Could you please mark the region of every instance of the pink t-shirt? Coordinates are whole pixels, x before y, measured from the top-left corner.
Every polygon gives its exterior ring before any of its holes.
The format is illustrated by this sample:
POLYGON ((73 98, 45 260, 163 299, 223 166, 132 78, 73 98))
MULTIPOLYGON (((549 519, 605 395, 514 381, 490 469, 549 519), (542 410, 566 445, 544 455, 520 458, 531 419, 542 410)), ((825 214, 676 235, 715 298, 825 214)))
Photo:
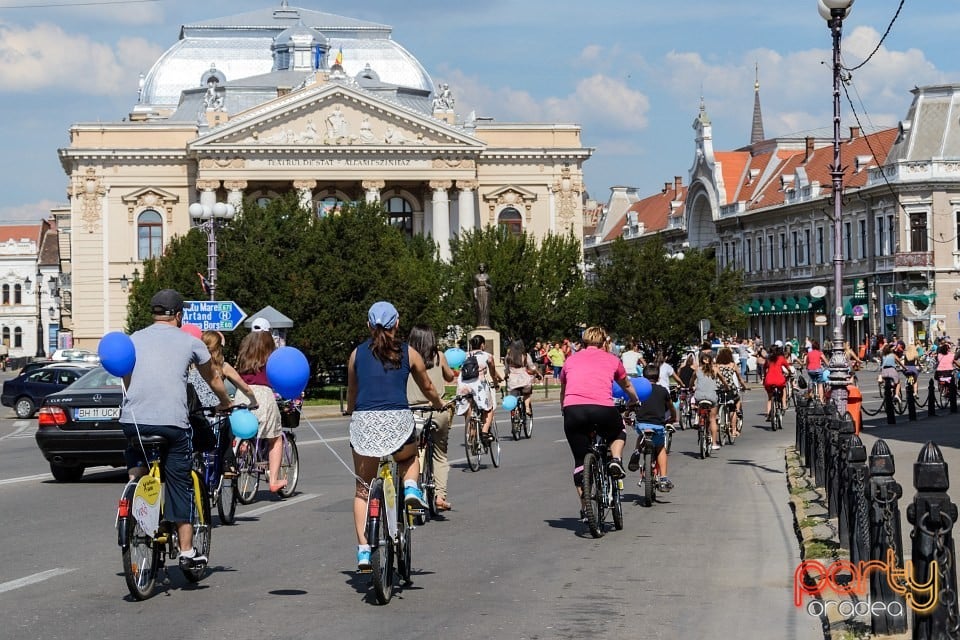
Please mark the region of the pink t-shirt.
POLYGON ((561 382, 564 386, 563 407, 578 405, 588 405, 613 406, 612 389, 613 381, 626 378, 626 371, 620 359, 612 354, 593 346, 589 346, 570 355, 565 361, 560 376, 561 382))
POLYGON ((808 352, 807 359, 807 367, 808 371, 818 371, 822 370, 822 362, 824 358, 822 351, 812 349, 808 352))
POLYGON ((952 371, 954 367, 953 364, 954 360, 954 356, 951 352, 946 354, 938 354, 937 359, 937 371, 952 371))

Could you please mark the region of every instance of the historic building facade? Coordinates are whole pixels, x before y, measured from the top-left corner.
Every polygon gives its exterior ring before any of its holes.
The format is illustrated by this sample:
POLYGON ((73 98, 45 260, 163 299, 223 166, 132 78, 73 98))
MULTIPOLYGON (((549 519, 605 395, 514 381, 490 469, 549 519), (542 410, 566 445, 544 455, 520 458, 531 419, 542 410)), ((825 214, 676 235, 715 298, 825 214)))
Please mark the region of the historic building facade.
MULTIPOLYGON (((618 236, 637 243, 659 234, 676 256, 689 246, 714 250, 720 266, 730 265, 743 270, 752 295, 745 307, 744 333, 758 334, 765 340, 810 336, 824 340, 832 335, 833 235, 830 166, 833 160, 832 135, 816 132, 763 140, 757 87, 752 144, 730 152, 713 149, 712 124, 703 103, 693 125, 696 133, 695 159, 685 186, 680 176, 665 184, 662 193, 643 197, 627 188, 616 187, 593 235, 585 239, 586 259, 602 259, 604 248, 618 236), (816 299, 810 292, 817 285, 828 287, 827 297, 816 299)), ((855 343, 871 333, 898 334, 912 340, 960 334, 960 125, 954 115, 960 110, 960 84, 914 88, 914 102, 897 128, 868 132, 852 127, 841 142, 844 194, 841 240, 844 282, 843 309, 845 338, 855 343)))
POLYGON ((50 355, 58 348, 59 318, 59 305, 55 299, 58 289, 59 266, 57 229, 50 220, 39 224, 19 225, 0 225, 0 346, 0 353, 13 359, 30 358, 39 354, 50 355))
POLYGON ((139 100, 123 122, 73 125, 68 146, 59 152, 69 183, 70 207, 57 213, 70 232, 68 295, 72 303, 65 318, 77 346, 93 346, 105 332, 125 326, 127 296, 121 285, 145 259, 158 255, 172 236, 186 232, 191 224, 189 204, 263 202, 291 191, 318 216, 335 215, 340 204, 361 201, 382 203, 392 223, 411 234, 431 234, 443 258, 449 258, 449 238, 464 231, 499 224, 540 237, 550 232, 583 234, 582 168, 592 151, 582 146, 579 125, 499 123, 490 118, 458 117, 451 87, 435 84, 417 60, 391 38, 391 27, 289 6, 282 6, 181 27, 181 36, 142 80, 139 100))

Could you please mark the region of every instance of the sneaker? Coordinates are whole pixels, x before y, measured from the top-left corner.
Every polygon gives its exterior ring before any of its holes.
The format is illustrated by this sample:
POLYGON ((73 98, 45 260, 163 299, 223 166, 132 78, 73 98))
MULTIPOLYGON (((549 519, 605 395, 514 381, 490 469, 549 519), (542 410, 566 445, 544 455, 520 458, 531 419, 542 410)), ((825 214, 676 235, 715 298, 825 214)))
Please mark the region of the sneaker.
POLYGON ((666 493, 671 491, 674 486, 672 482, 668 477, 662 476, 659 481, 659 491, 666 493))
POLYGON ((711 446, 711 450, 715 451, 721 449, 721 446, 717 444, 715 444, 711 446))
POLYGON ((491 433, 487 432, 481 432, 480 437, 481 435, 481 441, 484 446, 488 446, 490 444, 494 441, 494 437, 491 433))
POLYGON ((580 522, 582 523, 586 523, 588 522, 588 518, 585 509, 581 509, 580 512, 580 522))
POLYGON ((204 555, 195 550, 194 549, 194 554, 191 558, 186 556, 181 553, 178 560, 181 570, 192 570, 204 567, 208 562, 208 558, 204 555))
POLYGON ((609 462, 608 467, 608 471, 611 477, 615 479, 619 479, 625 477, 626 474, 622 464, 621 460, 614 458, 609 462))
POLYGON ((368 572, 372 571, 371 554, 370 550, 358 550, 357 555, 357 572, 368 572))
POLYGON ((426 509, 428 505, 424 498, 422 491, 419 487, 406 487, 404 491, 404 503, 407 508, 426 509))
POLYGON ((640 463, 641 453, 639 450, 635 450, 631 455, 628 465, 629 471, 634 472, 638 471, 640 467, 640 463))

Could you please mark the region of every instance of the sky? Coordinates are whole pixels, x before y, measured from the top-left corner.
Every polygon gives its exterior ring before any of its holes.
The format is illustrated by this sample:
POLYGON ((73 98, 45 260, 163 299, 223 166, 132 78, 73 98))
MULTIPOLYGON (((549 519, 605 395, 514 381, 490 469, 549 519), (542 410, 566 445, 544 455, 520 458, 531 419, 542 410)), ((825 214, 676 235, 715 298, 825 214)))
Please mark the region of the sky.
MULTIPOLYGON (((354 0, 348 3, 290 0, 291 5, 393 25, 393 38, 418 58, 436 83, 449 83, 461 117, 472 111, 505 122, 555 122, 580 124, 583 143, 596 151, 583 167, 589 197, 605 202, 613 185, 636 186, 642 195, 652 195, 678 175, 687 183, 695 148, 693 124, 702 98, 712 122, 716 150, 735 149, 750 143, 756 65, 767 138, 832 126, 831 35, 813 0, 675 0, 666 3, 647 0, 476 0, 467 3, 442 0, 354 0)), ((59 163, 56 149, 68 146, 68 128, 75 122, 120 121, 136 103, 138 79, 178 37, 180 25, 280 4, 280 0, 152 0, 97 4, 97 0, 0 0, 0 168, 4 179, 0 199, 0 223, 46 218, 52 205, 66 202, 67 179, 59 163)), ((960 31, 960 0, 906 0, 882 45, 862 68, 852 73, 849 91, 863 126, 893 126, 906 115, 915 86, 960 82, 954 39, 960 31)), ((862 63, 879 44, 902 0, 859 0, 844 22, 843 55, 848 68, 862 63)), ((855 124, 849 105, 844 104, 843 129, 855 124)))

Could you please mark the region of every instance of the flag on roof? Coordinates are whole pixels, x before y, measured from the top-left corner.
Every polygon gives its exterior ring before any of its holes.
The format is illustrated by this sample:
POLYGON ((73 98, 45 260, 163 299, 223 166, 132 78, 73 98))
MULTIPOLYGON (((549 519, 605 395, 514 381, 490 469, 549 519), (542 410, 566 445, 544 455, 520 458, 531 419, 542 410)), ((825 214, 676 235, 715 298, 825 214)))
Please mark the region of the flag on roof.
POLYGON ((342 47, 340 47, 340 48, 335 59, 335 64, 340 65, 342 66, 343 60, 343 54, 342 47))

